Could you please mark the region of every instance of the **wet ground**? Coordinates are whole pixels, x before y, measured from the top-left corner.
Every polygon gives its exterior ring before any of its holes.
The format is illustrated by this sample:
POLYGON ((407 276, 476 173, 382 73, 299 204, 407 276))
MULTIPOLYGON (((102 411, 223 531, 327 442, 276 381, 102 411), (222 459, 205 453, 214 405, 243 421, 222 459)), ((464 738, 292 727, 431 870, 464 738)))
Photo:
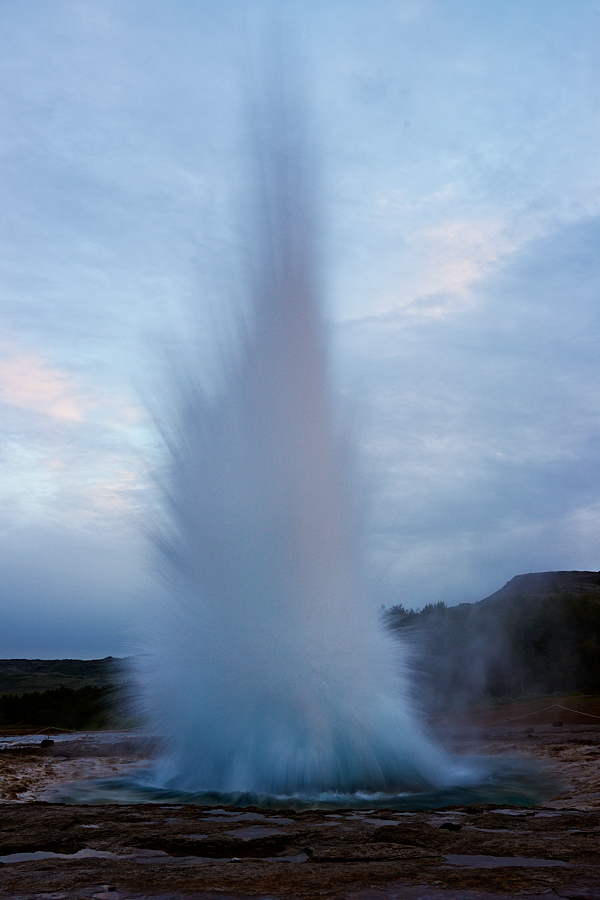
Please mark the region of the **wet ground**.
POLYGON ((457 749, 532 757, 550 762, 566 784, 563 792, 540 807, 529 809, 486 806, 453 807, 433 812, 274 811, 170 805, 78 806, 45 802, 60 781, 118 774, 144 762, 139 754, 149 752, 126 735, 58 739, 49 754, 21 740, 0 750, 0 897, 23 900, 136 900, 178 898, 342 898, 358 900, 488 900, 498 897, 600 899, 600 726, 495 726, 480 731, 463 726, 450 736, 457 749))

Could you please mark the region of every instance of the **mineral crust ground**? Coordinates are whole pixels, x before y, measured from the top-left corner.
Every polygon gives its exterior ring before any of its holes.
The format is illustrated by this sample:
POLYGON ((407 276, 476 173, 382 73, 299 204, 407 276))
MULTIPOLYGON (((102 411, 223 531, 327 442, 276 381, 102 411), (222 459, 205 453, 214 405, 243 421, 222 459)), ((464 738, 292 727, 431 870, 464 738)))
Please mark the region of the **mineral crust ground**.
POLYGON ((9 900, 146 900, 262 898, 343 898, 347 900, 494 900, 498 898, 600 900, 600 726, 457 728, 451 739, 458 749, 550 760, 565 783, 564 793, 540 807, 459 806, 433 811, 273 811, 160 804, 79 806, 45 801, 57 783, 87 774, 97 777, 123 772, 142 762, 131 742, 86 739, 57 742, 50 754, 31 744, 15 744, 0 750, 0 896, 9 900))

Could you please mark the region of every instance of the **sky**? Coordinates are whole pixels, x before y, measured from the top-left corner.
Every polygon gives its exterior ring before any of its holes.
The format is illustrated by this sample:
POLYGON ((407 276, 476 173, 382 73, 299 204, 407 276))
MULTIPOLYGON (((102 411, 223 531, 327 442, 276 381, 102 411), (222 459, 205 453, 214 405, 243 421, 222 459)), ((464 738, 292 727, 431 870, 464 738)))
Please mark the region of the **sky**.
POLYGON ((3 0, 0 11, 0 657, 114 657, 128 652, 150 585, 146 530, 158 513, 153 474, 161 464, 161 446, 142 398, 161 373, 160 338, 185 329, 185 308, 192 302, 206 319, 204 352, 211 354, 210 307, 218 303, 219 272, 245 243, 243 207, 247 200, 247 112, 272 12, 285 20, 301 61, 319 179, 321 268, 338 390, 356 418, 353 429, 370 494, 366 545, 380 575, 380 595, 368 602, 415 607, 441 600, 451 604, 482 599, 524 571, 600 569, 600 152, 600 0, 282 0, 265 4, 258 0, 3 0))

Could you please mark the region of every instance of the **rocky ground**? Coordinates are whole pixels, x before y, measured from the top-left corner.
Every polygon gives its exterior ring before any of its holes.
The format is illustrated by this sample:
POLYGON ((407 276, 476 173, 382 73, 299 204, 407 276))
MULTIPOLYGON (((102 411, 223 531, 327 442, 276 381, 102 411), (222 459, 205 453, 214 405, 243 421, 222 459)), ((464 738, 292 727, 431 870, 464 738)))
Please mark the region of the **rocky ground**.
POLYGON ((339 898, 352 900, 484 900, 513 897, 576 900, 600 900, 600 726, 566 725, 560 727, 495 725, 483 730, 459 727, 449 737, 458 750, 526 756, 549 761, 566 784, 562 793, 538 808, 525 809, 484 806, 455 807, 431 812, 402 813, 390 811, 286 812, 173 805, 78 806, 47 802, 58 782, 118 774, 142 763, 147 749, 126 738, 96 741, 91 738, 58 741, 49 754, 33 744, 0 748, 0 894, 8 900, 132 900, 190 898, 339 898))

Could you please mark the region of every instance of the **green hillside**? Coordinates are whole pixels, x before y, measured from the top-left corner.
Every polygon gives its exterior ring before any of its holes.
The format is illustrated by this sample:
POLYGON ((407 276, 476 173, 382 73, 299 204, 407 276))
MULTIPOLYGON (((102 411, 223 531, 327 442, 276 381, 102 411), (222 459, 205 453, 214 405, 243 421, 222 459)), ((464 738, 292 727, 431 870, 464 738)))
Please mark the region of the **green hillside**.
MULTIPOLYGON (((417 611, 398 605, 384 612, 384 623, 411 647, 417 694, 435 708, 483 699, 515 699, 561 693, 600 694, 600 572, 546 572, 516 576, 502 588, 482 601, 450 607, 441 602, 417 611)), ((103 688, 124 683, 126 661, 110 657, 100 660, 0 660, 0 695, 54 691, 59 688, 103 688)), ((80 698, 54 695, 45 699, 73 703, 80 698)), ((5 720, 15 719, 18 710, 7 707, 5 720)))
POLYGON ((414 649, 417 679, 423 693, 433 698, 438 705, 484 697, 511 698, 558 693, 600 694, 600 572, 548 572, 516 576, 501 589, 478 603, 448 607, 442 602, 418 611, 408 610, 399 605, 384 612, 386 624, 396 633, 405 637, 414 649))
POLYGON ((123 678, 123 660, 108 657, 100 660, 84 660, 68 659, 58 660, 0 659, 0 694, 31 693, 65 687, 77 689, 84 687, 103 687, 107 685, 121 682, 123 678))

